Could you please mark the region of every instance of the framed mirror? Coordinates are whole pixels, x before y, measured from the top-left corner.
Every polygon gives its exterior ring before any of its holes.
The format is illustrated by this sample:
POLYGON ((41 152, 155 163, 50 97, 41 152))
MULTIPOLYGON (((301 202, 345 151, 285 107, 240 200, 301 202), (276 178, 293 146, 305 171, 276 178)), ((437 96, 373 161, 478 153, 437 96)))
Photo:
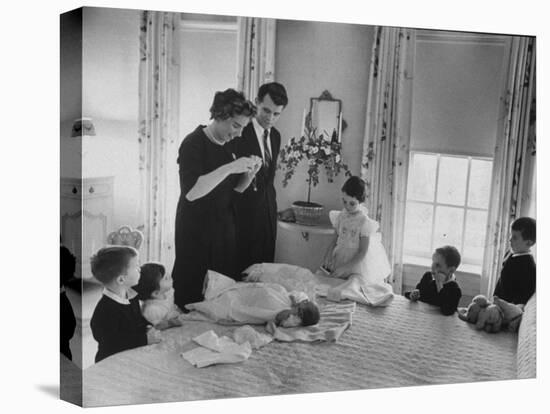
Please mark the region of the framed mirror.
POLYGON ((319 97, 310 99, 310 106, 308 116, 307 125, 310 129, 314 129, 317 136, 322 135, 326 140, 331 141, 335 140, 339 142, 341 140, 342 126, 342 100, 333 98, 331 94, 326 89, 319 97))

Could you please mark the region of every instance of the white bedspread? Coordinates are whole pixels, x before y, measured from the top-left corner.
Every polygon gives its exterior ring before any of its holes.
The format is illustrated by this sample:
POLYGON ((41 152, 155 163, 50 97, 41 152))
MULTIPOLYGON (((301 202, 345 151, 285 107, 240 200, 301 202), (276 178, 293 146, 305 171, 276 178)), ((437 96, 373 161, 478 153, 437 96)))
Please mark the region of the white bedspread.
POLYGON ((273 342, 253 352, 249 359, 239 364, 219 365, 198 369, 180 357, 181 353, 194 348, 191 338, 212 329, 219 336, 230 336, 235 327, 217 325, 207 322, 186 322, 184 326, 163 332, 164 339, 162 343, 116 354, 85 370, 83 374, 83 405, 88 406, 176 401, 360 389, 510 379, 516 378, 516 360, 517 334, 505 332, 494 334, 476 331, 474 327, 453 316, 442 316, 437 309, 423 303, 413 303, 397 295, 388 307, 375 308, 357 305, 351 326, 337 342, 309 343, 295 343, 273 342))

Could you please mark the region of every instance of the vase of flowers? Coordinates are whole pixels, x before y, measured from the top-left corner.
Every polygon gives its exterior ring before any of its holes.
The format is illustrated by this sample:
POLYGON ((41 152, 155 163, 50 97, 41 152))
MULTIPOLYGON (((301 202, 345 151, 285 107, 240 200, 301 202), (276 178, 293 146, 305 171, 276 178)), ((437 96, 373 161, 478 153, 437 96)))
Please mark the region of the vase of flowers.
POLYGON ((328 138, 322 134, 317 134, 308 121, 304 130, 304 134, 299 138, 292 137, 280 152, 278 169, 283 170, 284 175, 282 181, 283 187, 287 186, 294 174, 298 165, 304 160, 307 162, 307 201, 297 201, 293 203, 292 208, 296 218, 296 222, 300 224, 311 225, 317 224, 323 213, 324 207, 320 204, 311 202, 311 189, 319 184, 319 176, 321 168, 325 169, 328 182, 333 182, 335 176, 344 171, 347 177, 352 175, 349 169, 342 160, 341 151, 342 144, 334 137, 328 138))

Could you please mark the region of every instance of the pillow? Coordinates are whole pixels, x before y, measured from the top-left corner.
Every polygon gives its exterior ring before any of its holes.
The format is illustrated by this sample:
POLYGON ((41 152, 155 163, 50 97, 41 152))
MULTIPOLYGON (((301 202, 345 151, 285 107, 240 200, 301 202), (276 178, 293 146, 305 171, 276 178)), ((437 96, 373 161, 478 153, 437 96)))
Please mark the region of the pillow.
POLYGON ((243 272, 247 275, 245 279, 248 282, 256 282, 273 283, 281 285, 289 292, 294 291, 304 292, 311 302, 315 300, 316 292, 316 277, 310 270, 301 267, 288 264, 276 263, 261 263, 252 265, 243 272))
POLYGON ((518 378, 536 378, 536 293, 534 293, 527 303, 525 307, 521 322, 519 327, 518 336, 517 367, 517 374, 518 378))

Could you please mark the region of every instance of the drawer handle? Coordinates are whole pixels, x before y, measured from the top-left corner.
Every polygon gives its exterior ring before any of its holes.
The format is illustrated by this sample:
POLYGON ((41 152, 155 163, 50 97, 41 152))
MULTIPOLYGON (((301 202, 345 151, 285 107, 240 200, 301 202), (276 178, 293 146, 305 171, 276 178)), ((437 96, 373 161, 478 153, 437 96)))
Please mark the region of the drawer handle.
POLYGON ((72 192, 73 194, 77 194, 78 191, 76 187, 73 187, 72 192))
POLYGON ((89 193, 91 193, 91 194, 95 192, 93 191, 95 191, 93 186, 89 188, 89 193))

